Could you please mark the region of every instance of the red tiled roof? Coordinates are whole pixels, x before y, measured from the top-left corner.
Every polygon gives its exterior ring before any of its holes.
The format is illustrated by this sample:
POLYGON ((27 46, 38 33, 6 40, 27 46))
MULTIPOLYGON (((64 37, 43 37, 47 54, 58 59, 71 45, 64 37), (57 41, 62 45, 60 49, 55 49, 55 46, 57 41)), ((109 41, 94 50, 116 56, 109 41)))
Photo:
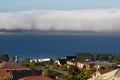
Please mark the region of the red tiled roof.
POLYGON ((11 72, 3 71, 0 72, 0 77, 7 76, 5 77, 10 78, 12 76, 11 72))
POLYGON ((48 77, 44 75, 40 76, 33 76, 25 77, 18 80, 53 80, 53 79, 48 77))
POLYGON ((0 64, 0 70, 22 70, 20 69, 25 70, 29 70, 29 68, 27 68, 17 63, 13 62, 3 62, 1 63, 0 64))
POLYGON ((98 71, 102 74, 115 70, 113 69, 109 69, 111 70, 106 69, 108 70, 100 70, 98 71))

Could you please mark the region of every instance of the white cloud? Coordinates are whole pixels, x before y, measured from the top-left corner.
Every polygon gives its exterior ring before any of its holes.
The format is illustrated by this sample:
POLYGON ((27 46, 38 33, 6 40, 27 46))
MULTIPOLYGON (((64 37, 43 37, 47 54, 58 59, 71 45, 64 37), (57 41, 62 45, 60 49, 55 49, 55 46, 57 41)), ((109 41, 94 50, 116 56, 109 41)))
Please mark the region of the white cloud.
POLYGON ((111 32, 120 31, 120 9, 118 8, 114 9, 94 9, 76 10, 44 10, 33 10, 29 11, 11 12, 1 12, 0 15, 0 29, 27 29, 46 30, 64 30, 81 31, 87 31, 102 32, 106 31, 111 32))

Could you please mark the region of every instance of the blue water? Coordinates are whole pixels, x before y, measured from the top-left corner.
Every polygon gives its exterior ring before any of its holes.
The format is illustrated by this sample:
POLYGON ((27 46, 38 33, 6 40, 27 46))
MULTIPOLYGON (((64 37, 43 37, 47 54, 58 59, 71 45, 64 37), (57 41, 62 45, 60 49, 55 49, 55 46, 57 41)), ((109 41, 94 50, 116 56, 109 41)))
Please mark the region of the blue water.
POLYGON ((120 37, 119 35, 115 36, 116 35, 110 36, 111 35, 105 36, 101 35, 55 35, 37 34, 18 34, 20 35, 14 34, 10 34, 8 35, 0 35, 0 54, 5 53, 6 53, 11 57, 18 55, 20 59, 22 59, 26 57, 35 58, 54 57, 62 57, 67 55, 71 55, 76 53, 78 52, 82 52, 99 53, 120 53, 120 37))

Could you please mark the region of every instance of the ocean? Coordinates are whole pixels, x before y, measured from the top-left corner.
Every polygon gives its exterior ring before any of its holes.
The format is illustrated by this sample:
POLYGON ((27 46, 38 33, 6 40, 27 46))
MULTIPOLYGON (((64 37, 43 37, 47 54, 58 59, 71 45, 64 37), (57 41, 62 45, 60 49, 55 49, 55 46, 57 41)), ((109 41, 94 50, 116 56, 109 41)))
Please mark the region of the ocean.
POLYGON ((51 34, 52 35, 44 34, 6 34, 4 35, 0 35, 0 54, 4 54, 4 53, 8 54, 12 59, 12 57, 17 55, 21 60, 25 58, 25 57, 34 58, 52 58, 63 57, 69 55, 73 55, 80 52, 98 53, 120 53, 120 35, 62 35, 64 34, 59 35, 51 34))

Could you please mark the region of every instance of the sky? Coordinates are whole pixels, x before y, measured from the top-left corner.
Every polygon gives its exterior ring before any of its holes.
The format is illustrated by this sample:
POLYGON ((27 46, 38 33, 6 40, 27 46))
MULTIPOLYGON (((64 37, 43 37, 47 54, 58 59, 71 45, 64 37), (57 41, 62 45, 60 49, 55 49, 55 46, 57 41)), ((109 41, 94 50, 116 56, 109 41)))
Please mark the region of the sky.
POLYGON ((84 31, 103 32, 116 32, 120 31, 120 22, 119 24, 120 18, 120 0, 0 0, 0 29, 25 29, 48 30, 61 30, 80 31, 84 31))
POLYGON ((120 6, 120 0, 0 0, 0 10, 1 12, 6 11, 15 11, 30 10, 34 9, 37 10, 35 9, 40 10, 49 10, 47 9, 51 10, 49 9, 55 10, 53 9, 60 10, 74 10, 78 9, 76 10, 81 9, 89 9, 93 8, 91 9, 96 8, 119 8, 120 6))

